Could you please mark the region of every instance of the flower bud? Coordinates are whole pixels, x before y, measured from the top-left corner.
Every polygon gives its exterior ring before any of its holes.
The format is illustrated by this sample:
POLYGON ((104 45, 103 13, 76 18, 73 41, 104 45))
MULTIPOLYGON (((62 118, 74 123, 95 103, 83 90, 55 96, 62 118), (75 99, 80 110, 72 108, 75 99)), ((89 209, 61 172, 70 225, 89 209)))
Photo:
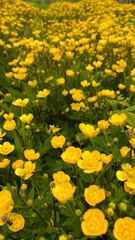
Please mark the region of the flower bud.
POLYGON ((68 239, 66 235, 60 235, 59 238, 59 240, 67 240, 68 239))
POLYGON ((27 205, 30 207, 33 206, 33 200, 32 199, 28 199, 27 201, 27 205))
POLYGON ((118 206, 119 208, 122 212, 126 212, 127 208, 127 207, 126 203, 122 202, 121 203, 120 202, 118 206))
POLYGON ((115 137, 112 141, 114 143, 118 142, 118 138, 115 137))
POLYGON ((33 218, 37 217, 37 215, 34 211, 31 215, 32 219, 33 218))
POLYGON ((114 215, 114 210, 112 208, 108 208, 106 211, 108 217, 110 217, 114 215))
POLYGON ((72 144, 68 141, 66 145, 69 146, 72 144))
POLYGON ((110 191, 106 191, 105 193, 107 197, 111 197, 111 192, 110 191))
POLYGON ((45 240, 47 239, 43 236, 42 236, 38 239, 41 240, 45 240))
POLYGON ((44 173, 42 177, 42 179, 47 179, 49 177, 47 173, 44 173))
POLYGON ((21 186, 21 190, 24 190, 24 192, 27 188, 27 184, 22 184, 21 186))
POLYGON ((111 147, 111 144, 109 143, 107 143, 107 147, 111 147))
POLYGON ((114 202, 110 202, 108 206, 109 206, 109 208, 115 209, 116 208, 116 204, 114 202))
POLYGON ((81 216, 82 212, 81 209, 76 209, 75 212, 76 217, 77 216, 81 216))

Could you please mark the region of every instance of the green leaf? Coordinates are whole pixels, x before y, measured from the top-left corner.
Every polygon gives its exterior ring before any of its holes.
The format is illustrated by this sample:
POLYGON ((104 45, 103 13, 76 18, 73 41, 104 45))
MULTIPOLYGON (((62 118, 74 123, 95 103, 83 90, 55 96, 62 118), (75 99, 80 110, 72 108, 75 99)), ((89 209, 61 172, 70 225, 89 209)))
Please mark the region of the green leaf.
POLYGON ((27 96, 30 100, 30 101, 34 101, 36 98, 36 94, 34 90, 25 83, 23 81, 22 86, 27 96))

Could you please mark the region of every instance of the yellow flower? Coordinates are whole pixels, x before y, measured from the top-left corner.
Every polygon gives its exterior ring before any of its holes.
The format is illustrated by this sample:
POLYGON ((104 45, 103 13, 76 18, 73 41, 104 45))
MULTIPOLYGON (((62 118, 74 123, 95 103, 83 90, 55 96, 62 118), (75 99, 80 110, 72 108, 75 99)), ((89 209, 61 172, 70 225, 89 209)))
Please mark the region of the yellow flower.
POLYGON ((29 101, 29 100, 30 99, 26 98, 22 100, 20 99, 18 99, 12 102, 13 105, 18 106, 25 107, 29 101))
POLYGON ((12 165, 13 170, 14 169, 19 168, 23 168, 24 162, 23 160, 19 159, 20 160, 16 160, 12 165))
POLYGON ((94 87, 98 87, 100 84, 101 83, 97 83, 94 79, 92 82, 92 86, 94 87))
POLYGON ((65 83, 65 79, 64 78, 60 78, 56 80, 59 85, 63 85, 65 83))
POLYGON ((1 112, 0 110, 0 115, 1 117, 4 112, 4 110, 3 110, 1 112))
POLYGON ((71 103, 71 106, 72 110, 77 111, 81 110, 80 109, 80 104, 78 103, 71 103))
POLYGON ((68 91, 67 90, 63 90, 62 93, 63 96, 67 96, 68 95, 68 91))
POLYGON ((16 175, 21 177, 25 180, 29 179, 34 173, 35 167, 36 169, 36 164, 31 162, 32 161, 28 161, 27 163, 26 161, 23 168, 17 168, 15 169, 15 173, 16 175))
POLYGON ((125 218, 120 218, 117 220, 116 221, 114 225, 113 233, 114 237, 118 240, 134 240, 135 238, 135 219, 133 219, 129 217, 123 217, 125 218))
POLYGON ((94 97, 89 97, 88 100, 88 102, 95 102, 97 100, 97 96, 92 96, 94 97))
POLYGON ((66 73, 67 76, 72 76, 70 77, 74 76, 74 71, 72 70, 67 70, 66 73))
POLYGON ((118 88, 122 90, 126 88, 126 86, 122 84, 118 84, 118 88))
POLYGON ((43 91, 38 91, 38 94, 35 96, 39 98, 44 98, 48 96, 50 94, 50 90, 46 89, 43 89, 43 91))
POLYGON ((5 168, 10 164, 10 160, 5 158, 1 160, 0 163, 0 168, 5 168))
POLYGON ((10 112, 12 113, 6 114, 3 115, 5 119, 10 121, 11 120, 13 119, 14 115, 14 113, 10 112))
POLYGON ((94 61, 93 64, 96 68, 100 68, 102 64, 102 62, 100 61, 94 61))
POLYGON ((101 160, 100 159, 100 153, 96 150, 92 151, 94 152, 84 151, 82 154, 82 159, 80 159, 77 161, 77 165, 86 173, 92 173, 96 171, 98 172, 99 171, 102 169, 102 165, 103 165, 101 160))
POLYGON ((131 76, 135 77, 135 67, 131 72, 130 76, 131 74, 131 76))
POLYGON ((60 184, 55 184, 55 181, 53 182, 54 184, 53 188, 52 186, 51 189, 52 193, 55 198, 59 201, 63 203, 65 203, 72 198, 75 191, 75 186, 73 186, 68 182, 63 182, 60 184))
POLYGON ((66 140, 64 136, 62 135, 58 136, 54 136, 51 141, 51 143, 53 147, 53 148, 57 149, 58 148, 63 148, 63 146, 66 140))
POLYGON ((118 115, 120 114, 113 114, 109 120, 109 122, 110 122, 115 126, 122 126, 125 122, 127 117, 126 116, 123 112, 122 114, 118 115))
POLYGON ((90 64, 88 64, 85 69, 88 71, 91 71, 95 68, 90 64))
POLYGON ((30 124, 30 122, 31 122, 33 118, 33 114, 29 113, 28 115, 24 114, 19 117, 20 120, 24 123, 30 124))
POLYGON ((109 164, 111 162, 113 155, 112 154, 108 155, 102 154, 100 156, 100 160, 105 164, 109 164))
POLYGON ((100 120, 99 122, 98 120, 98 126, 100 129, 104 129, 104 130, 108 128, 110 126, 109 122, 104 120, 100 120))
POLYGON ((82 100, 84 96, 82 92, 82 90, 76 90, 74 94, 72 96, 73 100, 76 101, 81 101, 82 100))
POLYGON ((14 149, 15 148, 13 144, 12 146, 9 142, 4 142, 2 146, 0 143, 0 153, 4 155, 7 155, 11 153, 14 149))
POLYGON ((91 83, 86 80, 83 81, 81 81, 81 85, 84 87, 88 87, 90 84, 91 83))
POLYGON ((99 203, 101 202, 106 198, 105 193, 105 189, 100 189, 100 187, 96 185, 92 185, 88 188, 85 188, 84 194, 85 200, 89 205, 94 206, 99 203))
POLYGON ((53 174, 53 177, 56 184, 60 184, 64 182, 69 182, 70 180, 70 176, 64 173, 63 171, 59 171, 59 172, 53 174))
POLYGON ((2 218, 6 221, 2 221, 4 222, 4 225, 7 221, 7 220, 11 222, 11 225, 7 223, 8 227, 11 231, 16 232, 20 230, 24 227, 25 221, 22 215, 21 215, 17 213, 8 213, 6 216, 5 214, 2 218))
POLYGON ((82 232, 83 230, 84 235, 89 236, 99 236, 106 233, 108 228, 108 221, 106 220, 104 215, 102 211, 98 209, 89 209, 88 211, 84 213, 84 217, 83 215, 84 220, 81 224, 82 232))
MULTIPOLYGON (((11 212, 12 208, 13 209, 14 202, 13 201, 12 196, 10 192, 11 191, 6 190, 2 190, 1 192, 0 190, 0 217, 3 213, 7 213, 11 212)), ((1 226, 1 221, 0 224, 1 226)))
POLYGON ((76 148, 72 146, 70 146, 66 149, 67 150, 63 152, 61 156, 61 157, 63 160, 65 162, 74 164, 78 162, 77 161, 81 158, 82 154, 82 152, 80 148, 76 148))
POLYGON ((116 175, 118 179, 118 180, 122 181, 126 181, 124 183, 124 187, 125 191, 130 193, 131 194, 135 194, 135 165, 133 169, 130 164, 126 163, 128 164, 124 164, 123 163, 122 168, 124 171, 118 171, 117 170, 116 175))
POLYGON ((129 142, 132 146, 134 149, 135 147, 135 137, 134 137, 130 139, 129 142))
POLYGON ((12 78, 14 76, 13 72, 9 72, 4 75, 8 78, 12 78))
POLYGON ((3 140, 3 138, 6 134, 6 132, 2 134, 2 131, 0 129, 0 140, 3 140))
POLYGON ((37 160, 40 156, 40 154, 39 153, 35 153, 34 149, 26 149, 24 152, 24 154, 25 158, 31 161, 32 160, 37 160))
POLYGON ((16 124, 15 120, 6 120, 5 124, 3 126, 4 129, 9 131, 13 131, 15 129, 16 125, 16 124))
POLYGON ((37 80, 32 80, 34 81, 28 81, 28 85, 32 87, 32 88, 36 87, 37 83, 37 80))
POLYGON ((87 137, 92 138, 96 136, 97 136, 98 132, 99 134, 100 129, 98 127, 95 131, 94 128, 92 125, 88 124, 84 125, 86 124, 82 123, 79 125, 79 128, 83 134, 87 137))
POLYGON ((123 158, 126 157, 126 156, 130 150, 131 149, 126 146, 123 146, 120 150, 121 155, 123 158))
POLYGON ((14 73, 14 77, 19 80, 23 80, 27 75, 27 73, 23 73, 19 72, 18 73, 14 73))

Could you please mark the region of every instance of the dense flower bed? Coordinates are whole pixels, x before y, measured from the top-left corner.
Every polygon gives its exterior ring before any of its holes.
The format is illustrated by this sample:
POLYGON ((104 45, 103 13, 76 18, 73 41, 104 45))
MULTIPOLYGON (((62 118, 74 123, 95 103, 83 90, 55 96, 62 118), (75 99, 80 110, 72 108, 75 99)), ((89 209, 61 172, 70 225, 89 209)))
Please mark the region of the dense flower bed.
POLYGON ((135 138, 135 56, 135 5, 119 4, 115 1, 83 0, 77 3, 71 3, 62 1, 51 4, 47 10, 40 9, 29 3, 19 0, 0 0, 0 7, 0 105, 0 199, 0 239, 57 240, 81 239, 134 240, 135 236, 135 138))

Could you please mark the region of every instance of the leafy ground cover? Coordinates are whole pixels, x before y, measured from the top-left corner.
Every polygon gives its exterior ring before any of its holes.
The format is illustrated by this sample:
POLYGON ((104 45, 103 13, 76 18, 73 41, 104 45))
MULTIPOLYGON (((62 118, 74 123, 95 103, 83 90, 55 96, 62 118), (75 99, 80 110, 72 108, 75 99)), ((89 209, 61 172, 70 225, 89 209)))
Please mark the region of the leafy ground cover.
POLYGON ((115 1, 83 0, 77 3, 57 2, 50 5, 47 10, 36 8, 33 4, 18 0, 1 0, 0 5, 0 103, 0 217, 0 239, 37 240, 70 240, 74 239, 135 240, 135 230, 135 135, 135 52, 135 5, 119 4, 115 1))

